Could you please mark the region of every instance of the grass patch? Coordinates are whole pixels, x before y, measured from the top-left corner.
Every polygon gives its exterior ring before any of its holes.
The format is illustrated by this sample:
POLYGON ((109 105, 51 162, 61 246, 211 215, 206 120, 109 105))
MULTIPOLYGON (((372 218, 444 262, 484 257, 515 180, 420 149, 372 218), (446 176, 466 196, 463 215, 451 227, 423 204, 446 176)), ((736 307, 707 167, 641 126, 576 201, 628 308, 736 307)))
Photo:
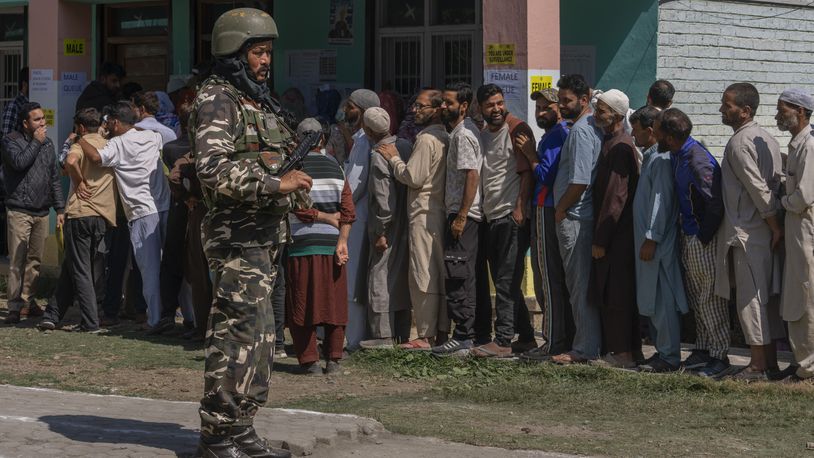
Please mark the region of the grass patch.
POLYGON ((114 331, 106 335, 96 335, 83 333, 53 332, 46 334, 32 328, 7 328, 6 332, 0 333, 0 348, 6 353, 43 361, 60 360, 72 360, 103 364, 107 367, 146 370, 157 368, 176 368, 203 369, 203 361, 202 352, 188 345, 182 345, 176 340, 160 337, 144 337, 143 333, 133 330, 114 331))
MULTIPOLYGON (((438 359, 426 354, 386 351, 357 353, 350 361, 353 366, 399 379, 415 378, 432 382, 425 392, 405 396, 351 397, 317 400, 309 407, 332 412, 351 412, 380 419, 391 431, 407 434, 433 436, 480 445, 539 449, 569 453, 627 456, 633 455, 696 456, 701 455, 798 456, 806 453, 804 445, 814 439, 814 390, 808 387, 709 381, 685 374, 638 374, 587 366, 524 365, 505 361, 445 358, 438 359)), ((298 407, 309 408, 308 402, 298 402, 298 407)))
MULTIPOLYGON (((714 382, 683 374, 637 374, 587 366, 565 367, 494 360, 439 358, 420 352, 372 351, 355 353, 343 365, 347 373, 337 378, 297 376, 295 360, 286 359, 274 367, 272 405, 362 415, 379 419, 391 432, 434 437, 480 445, 606 456, 814 456, 804 445, 814 441, 814 387, 714 382)), ((45 334, 28 327, 0 327, 0 383, 100 393, 108 393, 196 401, 202 391, 203 348, 172 338, 146 336, 126 326, 106 335, 58 332, 45 334)))

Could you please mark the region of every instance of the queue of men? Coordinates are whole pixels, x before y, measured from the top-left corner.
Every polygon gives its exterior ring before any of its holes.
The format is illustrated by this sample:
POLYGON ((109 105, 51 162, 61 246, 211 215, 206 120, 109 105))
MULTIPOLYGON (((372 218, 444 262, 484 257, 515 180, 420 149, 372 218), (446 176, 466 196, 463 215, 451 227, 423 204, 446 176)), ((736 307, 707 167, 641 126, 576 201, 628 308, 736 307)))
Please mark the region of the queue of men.
MULTIPOLYGON (((586 363, 651 372, 692 371, 703 377, 754 380, 804 380, 812 377, 812 338, 808 315, 814 303, 808 295, 811 235, 810 212, 814 197, 808 194, 805 163, 812 98, 801 90, 786 90, 778 100, 777 127, 794 135, 786 162, 777 141, 754 120, 760 95, 750 83, 733 83, 722 95, 722 122, 734 130, 720 163, 692 134, 692 123, 685 113, 671 107, 674 88, 662 79, 651 86, 647 105, 633 112, 623 91, 593 91, 580 75, 565 75, 555 88, 535 92, 536 121, 546 131, 535 147, 530 128, 507 111, 500 87, 489 83, 474 91, 464 83, 420 91, 412 108, 421 131, 408 155, 395 145, 366 139, 360 126, 357 141, 365 142, 372 158, 385 157, 395 181, 407 187, 407 208, 389 207, 388 213, 408 216, 409 270, 390 269, 387 274, 409 280, 399 297, 410 297, 417 332, 412 340, 402 341, 405 316, 392 320, 393 331, 381 332, 382 320, 370 329, 371 340, 348 341, 349 349, 391 347, 395 343, 407 350, 481 357, 511 357, 562 364, 586 363), (521 290, 525 253, 531 248, 535 293, 541 309, 542 345, 537 345, 521 290), (733 368, 729 362, 731 300, 752 359, 746 368, 733 368), (693 311, 696 337, 690 356, 681 360, 682 315, 693 311), (783 372, 777 366, 777 343, 788 337, 797 361, 783 372), (646 360, 641 353, 644 333, 655 345, 657 353, 646 360)), ((348 280, 355 285, 361 275, 382 275, 378 262, 366 273, 348 280)), ((388 245, 380 238, 369 249, 380 250, 388 245)))
MULTIPOLYGON (((586 363, 656 372, 691 370, 702 376, 768 380, 790 375, 777 369, 777 343, 787 337, 795 353, 794 378, 811 378, 813 338, 808 314, 813 301, 809 291, 812 197, 806 166, 813 99, 801 89, 786 90, 777 101, 777 126, 794 136, 786 155, 775 139, 754 120, 760 96, 752 84, 734 83, 722 94, 722 122, 734 130, 720 163, 693 136, 690 118, 671 106, 674 89, 663 79, 651 86, 647 105, 633 112, 624 92, 592 90, 580 75, 565 75, 553 89, 535 92, 536 120, 545 133, 536 146, 530 127, 507 111, 501 87, 490 83, 474 91, 465 82, 419 92, 411 109, 420 131, 413 142, 389 133, 390 120, 373 91, 357 90, 345 104, 346 118, 356 129, 348 162, 342 163, 353 196, 356 218, 349 236, 347 349, 398 346, 407 350, 486 357, 512 357, 563 364, 586 363), (542 345, 537 344, 521 288, 528 248, 532 256, 535 295, 540 308, 542 345), (750 365, 736 374, 729 363, 731 301, 751 354, 750 365), (695 319, 695 344, 688 358, 680 360, 681 316, 691 311, 695 319), (646 360, 642 354, 643 327, 658 352, 646 360)), ((44 313, 31 299, 31 284, 36 280, 51 206, 58 212, 57 225, 64 226, 66 258, 58 286, 39 327, 53 330, 75 300, 83 314, 79 329, 94 332, 104 325, 97 312, 99 247, 109 229, 125 223, 146 306, 148 331, 174 316, 175 307, 162 307, 162 251, 170 199, 160 151, 174 139, 172 130, 154 120, 158 100, 150 93, 138 93, 131 102, 118 102, 105 109, 105 116, 92 107, 77 111, 75 131, 62 165, 73 186, 64 205, 57 156, 47 136, 43 110, 34 103, 21 104, 19 130, 5 135, 3 146, 10 261, 8 322, 44 313), (116 215, 117 201, 123 210, 124 220, 116 215), (103 126, 109 140, 96 133, 103 126)))

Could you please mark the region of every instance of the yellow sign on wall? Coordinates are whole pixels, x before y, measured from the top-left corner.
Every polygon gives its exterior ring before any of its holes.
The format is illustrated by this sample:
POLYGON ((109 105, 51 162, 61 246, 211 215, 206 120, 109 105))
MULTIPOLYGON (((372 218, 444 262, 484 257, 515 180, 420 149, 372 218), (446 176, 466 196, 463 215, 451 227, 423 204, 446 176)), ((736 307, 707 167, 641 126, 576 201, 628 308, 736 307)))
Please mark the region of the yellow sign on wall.
POLYGON ((53 127, 54 123, 55 111, 52 109, 47 108, 43 108, 43 112, 45 116, 46 120, 47 126, 53 127))
POLYGON ((509 44, 488 44, 486 51, 486 65, 516 65, 515 43, 509 44))
POLYGON ((64 39, 64 56, 81 56, 85 55, 86 42, 85 39, 64 39))
POLYGON ((537 75, 531 75, 529 83, 529 90, 530 94, 545 89, 553 87, 553 76, 537 75))

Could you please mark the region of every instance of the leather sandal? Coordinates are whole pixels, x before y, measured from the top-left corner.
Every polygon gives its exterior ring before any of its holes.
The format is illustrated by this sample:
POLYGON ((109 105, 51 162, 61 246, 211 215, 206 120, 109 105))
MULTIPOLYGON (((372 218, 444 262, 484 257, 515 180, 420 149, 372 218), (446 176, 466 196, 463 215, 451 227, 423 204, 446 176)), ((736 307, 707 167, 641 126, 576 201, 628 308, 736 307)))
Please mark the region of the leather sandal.
POLYGON ((430 351, 432 347, 429 342, 425 339, 418 338, 420 339, 415 339, 402 344, 398 345, 398 348, 409 351, 430 351))
POLYGON ((561 354, 551 357, 551 361, 556 364, 562 365, 583 364, 587 363, 589 360, 579 356, 575 353, 571 352, 561 354))

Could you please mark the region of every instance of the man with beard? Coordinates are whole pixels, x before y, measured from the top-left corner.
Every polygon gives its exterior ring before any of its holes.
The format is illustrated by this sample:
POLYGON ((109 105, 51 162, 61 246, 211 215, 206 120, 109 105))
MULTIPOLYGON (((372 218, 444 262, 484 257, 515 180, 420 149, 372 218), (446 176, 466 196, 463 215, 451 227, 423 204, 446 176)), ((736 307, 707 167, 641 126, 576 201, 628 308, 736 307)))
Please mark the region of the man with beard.
POLYGON ((476 286, 476 261, 478 246, 478 234, 482 218, 480 190, 480 170, 483 163, 483 158, 478 129, 466 114, 473 98, 472 88, 467 83, 454 83, 444 89, 441 107, 441 118, 450 131, 449 148, 446 158, 445 207, 448 220, 444 240, 445 291, 449 319, 455 324, 452 339, 432 348, 433 353, 443 355, 466 353, 474 347, 476 286))
POLYGON ((275 267, 280 243, 287 239, 287 229, 283 221, 289 210, 289 194, 299 190, 309 190, 313 180, 298 169, 279 176, 285 151, 292 143, 293 133, 277 113, 266 82, 271 64, 272 40, 278 36, 276 24, 267 13, 250 7, 226 11, 216 20, 212 33, 213 74, 203 83, 195 101, 192 124, 196 168, 208 208, 202 227, 205 254, 214 276, 213 285, 214 297, 206 338, 204 392, 200 407, 201 431, 198 454, 207 457, 263 456, 268 457, 288 457, 290 452, 272 449, 253 429, 253 417, 268 398, 275 328, 270 298, 277 274, 275 267))
MULTIPOLYGON (((515 325, 520 335, 515 347, 519 349, 526 348, 523 359, 543 361, 554 355, 568 351, 571 347, 573 336, 573 319, 569 304, 562 259, 555 229, 553 187, 559 164, 561 150, 570 129, 570 123, 562 119, 559 111, 557 89, 550 88, 531 93, 531 99, 535 101, 537 125, 546 132, 538 144, 536 154, 527 155, 536 182, 531 207, 531 256, 536 299, 541 309, 542 335, 544 342, 537 349, 527 311, 524 307, 515 317, 515 325), (531 329, 532 333, 525 337, 526 329, 531 329), (529 350, 526 343, 533 345, 529 350)), ((518 146, 526 153, 525 143, 533 140, 521 133, 518 137, 518 146)))
POLYGON ((759 93, 753 85, 748 83, 734 83, 723 92, 720 110, 723 124, 732 127, 734 133, 725 148, 721 165, 723 199, 725 212, 718 240, 715 293, 729 301, 731 287, 735 289, 735 305, 746 342, 750 346, 751 360, 750 365, 733 377, 746 380, 768 380, 768 374, 777 371, 776 349, 773 340, 784 337, 783 327, 779 316, 777 303, 771 302, 773 270, 773 250, 780 246, 783 235, 777 213, 779 208, 778 195, 782 177, 782 159, 778 142, 754 120, 759 102, 759 93))
POLYGON ((814 156, 814 142, 810 120, 814 106, 814 99, 805 90, 796 88, 784 91, 778 99, 776 120, 779 129, 792 135, 786 167, 785 192, 780 202, 786 211, 785 220, 785 238, 786 254, 783 284, 781 315, 788 324, 788 334, 794 355, 799 367, 790 379, 795 382, 804 381, 808 383, 814 382, 814 295, 811 286, 814 282, 814 163, 808 161, 808 155, 814 156))
POLYGON ((367 302, 368 289, 367 285, 368 249, 367 227, 368 215, 368 179, 370 167, 370 157, 372 145, 363 128, 363 115, 367 109, 380 106, 380 101, 375 92, 365 89, 359 89, 351 93, 344 107, 345 120, 354 133, 352 137, 353 145, 344 166, 344 170, 353 195, 353 201, 356 213, 356 221, 352 226, 348 244, 349 259, 346 267, 348 282, 348 320, 346 330, 347 347, 349 351, 357 350, 367 334, 367 302))
POLYGON ((433 345, 440 345, 445 342, 449 332, 449 322, 445 304, 443 239, 446 226, 446 215, 444 197, 446 164, 445 159, 449 141, 449 137, 440 119, 440 109, 442 102, 441 91, 426 89, 420 92, 411 108, 417 125, 424 127, 417 136, 409 159, 406 163, 400 158, 395 143, 385 143, 376 150, 388 160, 393 169, 393 176, 408 187, 408 209, 409 270, 408 277, 411 303, 418 338, 401 345, 402 349, 429 351, 433 345))
MULTIPOLYGON (((409 258, 407 238, 406 186, 394 179, 391 166, 382 156, 372 151, 370 158, 370 171, 368 175, 369 217, 366 229, 369 242, 368 283, 368 319, 370 339, 360 342, 360 346, 365 349, 382 348, 393 348, 394 342, 401 343, 409 340, 411 324, 409 290, 406 272, 409 258)), ((390 134, 390 117, 383 108, 374 107, 366 110, 363 119, 363 128, 374 150, 386 143, 395 144, 402 159, 409 159, 411 144, 390 134)))
POLYGON ((682 365, 687 370, 699 369, 698 375, 715 378, 725 375, 729 369, 728 352, 730 334, 728 306, 727 301, 714 295, 714 283, 716 275, 716 236, 724 212, 721 191, 721 174, 719 164, 707 149, 691 137, 692 123, 686 114, 677 109, 672 108, 661 112, 656 121, 654 131, 661 152, 670 151, 673 168, 674 185, 679 206, 679 220, 682 231, 681 248, 685 290, 695 316, 696 328, 696 346, 682 365))
POLYGON ((77 100, 75 108, 75 112, 85 108, 94 108, 101 113, 106 105, 113 105, 117 99, 122 79, 127 75, 124 70, 120 65, 110 62, 106 62, 101 65, 98 79, 90 83, 83 91, 77 100))
POLYGON ((7 280, 7 299, 8 313, 4 324, 17 324, 22 317, 42 316, 43 312, 34 299, 33 286, 39 276, 42 256, 49 230, 49 214, 51 207, 57 211, 57 225, 62 227, 64 220, 64 203, 53 141, 46 136, 47 124, 44 111, 38 103, 30 102, 22 105, 19 113, 20 121, 17 130, 3 137, 2 144, 2 167, 8 221, 9 269, 7 280))
MULTIPOLYGON (((481 181, 484 195, 483 206, 484 222, 480 237, 480 250, 485 251, 484 262, 478 269, 484 286, 488 283, 486 273, 488 269, 495 288, 495 319, 494 323, 495 339, 475 348, 471 353, 477 357, 509 357, 513 354, 511 346, 515 331, 515 319, 521 308, 525 308, 525 300, 521 287, 529 238, 527 221, 528 203, 532 190, 533 180, 526 154, 533 155, 533 140, 522 144, 527 151, 523 152, 517 141, 520 134, 533 139, 533 133, 528 125, 506 111, 504 95, 500 87, 494 84, 486 84, 477 90, 477 99, 486 127, 481 134, 484 161, 481 181)), ((488 308, 477 310, 478 317, 486 326, 477 333, 490 337, 492 312, 491 300, 487 300, 488 308)), ((525 329, 523 339, 533 341, 533 330, 525 329)))
POLYGON ((574 120, 574 124, 561 150, 559 165, 553 188, 558 241, 564 267, 566 284, 568 288, 575 326, 575 334, 571 351, 551 357, 553 362, 560 364, 582 363, 598 358, 601 344, 601 331, 599 311, 588 299, 588 294, 591 266, 591 248, 593 236, 593 211, 592 196, 593 170, 602 145, 602 133, 596 126, 590 109, 591 90, 581 75, 565 75, 558 82, 559 109, 563 118, 574 120))
POLYGON ((629 108, 629 98, 619 90, 611 89, 598 96, 594 116, 596 124, 605 134, 600 155, 597 161, 593 186, 594 234, 592 249, 593 265, 590 291, 593 303, 600 307, 604 350, 606 354, 603 361, 612 367, 635 368, 641 357, 641 349, 635 291, 635 272, 632 205, 639 174, 638 152, 633 143, 633 138, 624 130, 624 121, 629 108))
POLYGON ((649 319, 655 343, 656 353, 639 367, 641 371, 658 373, 678 371, 681 355, 680 342, 681 314, 688 312, 677 248, 678 223, 678 209, 673 182, 672 166, 669 152, 659 152, 654 132, 654 122, 660 110, 652 106, 646 106, 634 112, 630 119, 636 145, 644 149, 640 175, 633 203, 633 226, 636 281, 636 296, 639 313, 649 319))

